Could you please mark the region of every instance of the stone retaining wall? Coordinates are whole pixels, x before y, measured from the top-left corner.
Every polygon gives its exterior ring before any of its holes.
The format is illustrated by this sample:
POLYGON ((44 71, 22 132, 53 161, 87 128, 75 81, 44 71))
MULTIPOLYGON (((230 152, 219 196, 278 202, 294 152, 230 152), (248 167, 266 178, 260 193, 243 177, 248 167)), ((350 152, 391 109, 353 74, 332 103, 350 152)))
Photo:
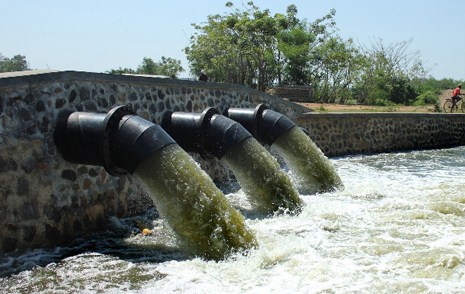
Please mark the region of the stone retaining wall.
POLYGON ((366 153, 378 153, 408 150, 443 148, 465 145, 465 114, 416 113, 307 113, 294 120, 298 125, 306 129, 312 139, 327 156, 339 156, 366 153))
MULTIPOLYGON (((137 115, 159 124, 165 111, 201 112, 208 107, 215 107, 221 112, 228 107, 253 108, 262 103, 294 120, 297 124, 308 129, 313 140, 328 156, 351 154, 445 147, 465 145, 464 133, 465 115, 419 114, 330 114, 308 113, 308 109, 282 99, 240 86, 235 85, 153 78, 67 71, 63 72, 26 72, 0 75, 0 253, 20 249, 51 245, 67 241, 77 233, 84 232, 103 227, 108 216, 120 217, 139 213, 151 206, 152 202, 131 176, 113 177, 100 167, 68 163, 57 153, 53 136, 58 114, 64 110, 99 112, 107 112, 115 106, 131 103, 137 115)), ((193 154, 193 156, 215 181, 220 182, 229 179, 229 170, 216 160, 205 161, 193 154)))
POLYGON ((315 102, 315 99, 313 97, 313 90, 311 86, 280 86, 272 88, 268 92, 269 94, 285 98, 291 100, 289 101, 302 102, 315 102))
MULTIPOLYGON (((215 107, 221 112, 227 107, 253 108, 258 104, 263 103, 293 118, 307 109, 275 97, 242 86, 158 78, 113 75, 70 71, 62 72, 32 72, 0 74, 0 253, 22 248, 51 245, 66 241, 78 232, 84 232, 102 227, 107 216, 125 216, 143 211, 152 205, 151 201, 131 176, 113 177, 100 167, 67 163, 56 150, 53 137, 57 116, 63 110, 95 112, 108 112, 112 107, 130 103, 138 116, 158 124, 166 111, 202 112, 206 107, 215 107)), ((204 161, 195 157, 216 181, 229 179, 228 170, 217 161, 204 161)))

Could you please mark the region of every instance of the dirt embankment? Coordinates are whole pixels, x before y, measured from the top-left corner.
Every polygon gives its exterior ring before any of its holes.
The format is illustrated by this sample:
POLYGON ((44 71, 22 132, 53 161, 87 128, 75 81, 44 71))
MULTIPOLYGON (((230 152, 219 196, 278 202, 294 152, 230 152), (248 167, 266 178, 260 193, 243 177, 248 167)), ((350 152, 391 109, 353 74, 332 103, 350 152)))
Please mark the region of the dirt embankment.
MULTIPOLYGON (((299 102, 299 104, 308 108, 314 111, 323 112, 420 112, 418 113, 427 112, 435 112, 435 105, 417 106, 378 106, 356 105, 343 105, 339 104, 317 103, 303 103, 299 102)), ((445 99, 451 96, 451 90, 444 90, 439 97, 439 104, 441 108, 445 99)))

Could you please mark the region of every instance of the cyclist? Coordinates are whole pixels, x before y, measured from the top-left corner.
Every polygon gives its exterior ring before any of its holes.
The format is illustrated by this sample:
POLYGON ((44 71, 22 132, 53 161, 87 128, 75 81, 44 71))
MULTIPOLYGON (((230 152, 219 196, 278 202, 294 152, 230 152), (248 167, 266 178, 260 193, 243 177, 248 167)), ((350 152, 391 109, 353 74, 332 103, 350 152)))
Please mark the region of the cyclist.
POLYGON ((463 98, 459 97, 463 94, 460 93, 461 88, 461 84, 458 84, 457 88, 452 92, 452 101, 453 105, 457 105, 455 104, 463 98))

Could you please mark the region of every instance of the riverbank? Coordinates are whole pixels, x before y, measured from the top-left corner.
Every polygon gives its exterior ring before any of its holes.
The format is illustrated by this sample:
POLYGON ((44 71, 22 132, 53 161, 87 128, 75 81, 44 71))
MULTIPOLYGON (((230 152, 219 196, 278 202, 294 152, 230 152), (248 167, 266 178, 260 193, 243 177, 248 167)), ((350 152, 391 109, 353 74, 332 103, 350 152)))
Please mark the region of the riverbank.
MULTIPOLYGON (((393 106, 385 106, 363 105, 349 105, 333 103, 311 103, 295 102, 298 104, 308 108, 313 111, 322 112, 397 112, 420 113, 426 113, 437 112, 434 105, 410 106, 397 105, 393 106)), ((444 90, 439 97, 439 104, 442 111, 442 106, 446 98, 449 98, 452 90, 444 90)))
POLYGON ((323 103, 296 103, 317 112, 393 112, 426 113, 435 112, 435 105, 415 106, 381 106, 359 105, 350 105, 323 103))

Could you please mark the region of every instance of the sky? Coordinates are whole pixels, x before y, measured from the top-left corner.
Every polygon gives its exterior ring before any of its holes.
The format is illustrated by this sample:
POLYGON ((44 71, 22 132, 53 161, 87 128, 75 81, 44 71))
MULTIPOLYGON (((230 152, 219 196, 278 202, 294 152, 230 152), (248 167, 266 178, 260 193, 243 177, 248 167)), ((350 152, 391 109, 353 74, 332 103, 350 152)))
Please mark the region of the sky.
MULTIPOLYGON (((7 58, 19 54, 25 55, 31 69, 72 70, 95 72, 103 72, 121 67, 136 69, 145 56, 157 61, 163 56, 179 59, 186 70, 180 77, 189 77, 189 65, 183 50, 190 42, 190 38, 195 31, 191 24, 203 24, 209 15, 230 13, 230 9, 225 6, 226 0, 173 0, 169 1, 147 0, 124 1, 120 0, 0 0, 0 54, 7 58)), ((298 9, 298 18, 311 22, 329 13, 332 8, 336 10, 335 20, 339 35, 345 40, 352 38, 358 46, 370 48, 379 39, 386 45, 412 40, 408 48, 409 53, 418 53, 430 75, 438 79, 451 78, 458 80, 465 80, 465 39, 463 35, 465 7, 465 0, 276 0, 253 0, 254 4, 261 9, 269 9, 272 14, 285 12, 288 5, 295 4, 298 9)), ((235 7, 242 8, 250 1, 231 0, 235 7)))

